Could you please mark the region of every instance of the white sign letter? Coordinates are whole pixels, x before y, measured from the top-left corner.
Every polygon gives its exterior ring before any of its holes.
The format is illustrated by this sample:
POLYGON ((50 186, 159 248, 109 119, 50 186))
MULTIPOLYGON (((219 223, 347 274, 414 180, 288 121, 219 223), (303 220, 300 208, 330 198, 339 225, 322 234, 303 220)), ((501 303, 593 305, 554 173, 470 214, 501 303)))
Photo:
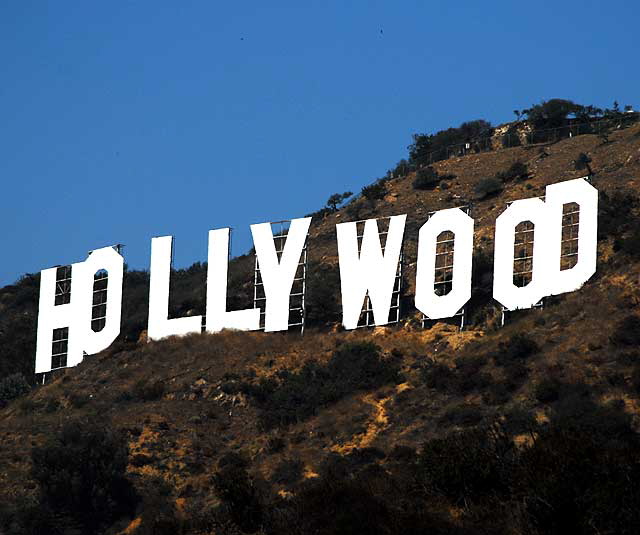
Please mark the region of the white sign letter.
POLYGON ((311 217, 291 220, 283 251, 280 259, 278 259, 271 227, 271 223, 266 223, 250 225, 266 299, 265 320, 265 331, 269 332, 287 330, 289 322, 289 311, 290 293, 306 239, 311 219, 311 217))
POLYGON ((82 361, 84 353, 91 355, 108 348, 120 332, 121 322, 122 290, 124 259, 113 247, 106 247, 92 251, 84 262, 71 264, 71 290, 69 303, 56 305, 55 300, 57 273, 58 268, 52 268, 41 271, 35 373, 44 373, 52 370, 52 339, 54 329, 68 329, 66 348, 66 367, 76 366, 82 361), (108 275, 106 311, 104 327, 99 331, 94 331, 91 326, 92 316, 94 274, 101 270, 106 270, 108 275))
POLYGON ((548 240, 550 248, 550 286, 548 295, 557 295, 579 289, 596 271, 597 243, 598 190, 581 178, 547 186, 545 203, 548 207, 550 223, 550 236, 548 240), (560 264, 562 237, 563 205, 576 202, 579 206, 578 241, 577 254, 577 264, 570 269, 560 270, 560 264))
POLYGON ((202 316, 197 316, 168 319, 170 276, 173 241, 173 236, 153 237, 151 248, 150 286, 149 297, 148 338, 152 340, 158 340, 165 337, 175 335, 183 335, 201 332, 202 316))
POLYGON ((598 197, 597 190, 583 179, 575 179, 546 187, 546 203, 539 199, 528 199, 515 201, 496 219, 494 270, 494 286, 493 295, 496 300, 509 309, 522 309, 532 307, 543 297, 577 290, 595 272, 597 247, 597 213, 598 197), (531 221, 534 225, 533 261, 532 280, 526 286, 518 287, 513 284, 513 275, 515 232, 515 226, 524 221, 531 221), (563 205, 576 202, 580 208, 578 247, 578 263, 570 269, 560 270, 562 235, 562 223, 563 205))
POLYGON ((388 323, 389 312, 403 237, 406 214, 390 217, 384 254, 381 245, 377 222, 374 218, 366 221, 360 250, 358 254, 357 224, 353 222, 336 224, 341 283, 343 314, 343 324, 346 329, 356 329, 365 296, 368 291, 372 306, 375 325, 383 325, 388 323))
POLYGON ((471 286, 474 220, 458 208, 453 208, 439 211, 432 215, 419 231, 417 268, 416 277, 416 291, 415 300, 416 308, 422 312, 430 319, 434 320, 453 316, 464 306, 471 296, 471 286), (439 296, 434 291, 436 263, 436 245, 438 236, 446 230, 454 233, 453 271, 452 288, 448 294, 439 296))
POLYGON ((235 311, 226 311, 227 297, 228 265, 229 253, 229 240, 230 228, 209 230, 207 286, 206 311, 206 330, 211 333, 218 332, 225 328, 244 330, 258 330, 260 326, 260 309, 255 308, 235 311))

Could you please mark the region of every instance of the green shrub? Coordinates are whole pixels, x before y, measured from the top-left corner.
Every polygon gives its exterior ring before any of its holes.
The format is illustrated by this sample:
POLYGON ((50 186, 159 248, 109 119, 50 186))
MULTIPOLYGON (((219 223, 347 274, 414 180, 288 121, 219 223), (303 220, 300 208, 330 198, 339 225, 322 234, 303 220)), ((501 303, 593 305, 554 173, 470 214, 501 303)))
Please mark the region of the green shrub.
POLYGON ((413 188, 419 190, 426 190, 433 189, 439 184, 440 178, 438 174, 432 166, 428 166, 420 169, 416 172, 416 177, 412 184, 413 188))
POLYGON ((133 386, 132 393, 133 398, 142 401, 154 401, 162 398, 165 390, 165 385, 163 381, 149 381, 145 379, 141 379, 133 386))
POLYGON ((522 361, 514 360, 508 363, 507 363, 502 366, 505 374, 504 385, 512 393, 519 389, 525 382, 529 374, 529 369, 522 361))
MULTIPOLYGON (((638 489, 637 438, 634 433, 624 435, 617 433, 608 436, 602 433, 607 427, 583 427, 582 420, 574 419, 570 425, 553 424, 540 431, 533 445, 524 449, 512 477, 513 494, 525 505, 526 520, 537 528, 537 533, 634 533, 640 520, 637 506, 640 496, 638 489)), ((604 420, 617 420, 617 416, 610 411, 601 415, 604 420)))
POLYGON ((106 426, 86 421, 75 421, 66 424, 43 445, 32 450, 32 476, 39 485, 41 506, 66 514, 88 527, 96 528, 102 523, 131 512, 136 500, 132 487, 125 476, 128 458, 128 447, 125 437, 115 432, 106 426))
POLYGON ((230 519, 244 532, 253 533, 259 529, 264 517, 264 508, 263 501, 253 480, 246 468, 248 464, 245 459, 236 454, 227 454, 221 458, 218 464, 218 470, 213 477, 213 483, 216 493, 222 502, 230 519))
POLYGON ((593 174, 590 164, 592 160, 588 155, 584 153, 580 153, 578 157, 574 162, 575 170, 581 171, 582 170, 587 170, 588 174, 591 175, 593 174))
POLYGON ((639 394, 640 394, 640 367, 636 367, 632 372, 630 379, 630 385, 634 393, 639 394))
POLYGON ((450 408, 446 411, 440 420, 443 423, 448 423, 459 426, 470 426, 475 425, 481 422, 483 418, 483 414, 482 410, 479 406, 463 403, 461 403, 450 408))
POLYGON ((610 195, 603 191, 600 192, 600 201, 598 204, 598 239, 615 238, 614 247, 620 247, 620 240, 625 233, 637 227, 634 224, 634 211, 640 204, 640 200, 632 191, 620 191, 616 190, 610 195))
POLYGON ((335 402, 354 391, 373 389, 398 379, 398 366, 396 362, 382 360, 379 347, 369 342, 355 342, 345 344, 336 350, 326 366, 321 366, 315 361, 309 361, 298 371, 281 370, 276 377, 263 378, 256 384, 243 383, 243 389, 260 409, 260 419, 263 427, 267 429, 290 424, 307 419, 314 414, 319 408, 335 402))
POLYGON ((347 199, 353 195, 353 193, 349 191, 341 194, 337 193, 330 196, 326 203, 327 209, 331 212, 336 212, 341 204, 347 199))
POLYGON ((632 258, 640 258, 640 226, 634 226, 626 236, 615 240, 613 245, 614 251, 618 251, 631 257, 632 258))
POLYGON ((423 529, 414 530, 402 523, 394 522, 389 507, 388 498, 375 492, 375 483, 364 479, 363 474, 356 477, 343 475, 339 478, 324 476, 312 479, 290 500, 280 505, 284 511, 273 517, 270 533, 278 534, 299 535, 315 534, 320 535, 331 535, 335 534, 348 535, 366 534, 371 535, 384 535, 392 533, 431 533, 435 535, 444 535, 445 531, 434 531, 431 525, 422 526, 423 529))
POLYGON ((90 400, 89 396, 87 394, 78 392, 72 391, 68 396, 69 401, 74 408, 81 408, 85 406, 90 400))
POLYGON ((512 385, 506 384, 503 382, 492 382, 489 386, 482 391, 482 398, 483 402, 491 406, 502 405, 508 402, 511 398, 513 389, 512 385))
POLYGON ((476 185, 474 189, 477 199, 481 200, 497 194, 501 192, 504 188, 503 183, 499 178, 493 177, 489 177, 480 180, 476 185))
MULTIPOLYGON (((17 373, 21 374, 25 378, 34 378, 34 359, 36 338, 37 298, 34 298, 32 303, 12 304, 10 298, 12 292, 5 288, 0 290, 0 298, 3 304, 3 311, 0 320, 0 346, 2 350, 2 355, 0 359, 0 377, 4 378, 17 373), (31 306, 34 308, 28 311, 31 306)), ((17 292, 13 297, 18 303, 22 295, 32 296, 31 285, 23 291, 22 284, 17 287, 17 292)))
POLYGON ((283 459, 276 467, 272 476, 272 481, 279 484, 290 485, 296 483, 302 479, 304 470, 304 463, 299 459, 283 459))
POLYGON ((372 201, 383 199, 387 192, 386 182, 382 179, 362 188, 361 193, 367 200, 372 201))
POLYGON ((499 346, 500 351, 493 357, 497 365, 507 366, 514 361, 522 361, 539 351, 539 347, 535 341, 526 334, 519 333, 510 337, 507 342, 501 342, 499 346))
POLYGON ((456 504, 461 504, 471 498, 488 497, 507 488, 509 475, 514 464, 513 458, 515 453, 511 441, 497 429, 479 429, 453 433, 443 438, 431 440, 424 445, 418 461, 417 477, 429 494, 445 496, 456 504))
POLYGON ((168 484, 162 477, 155 476, 145 478, 142 482, 141 488, 142 502, 140 518, 141 522, 139 526, 135 531, 135 535, 173 535, 186 532, 182 529, 182 523, 178 518, 176 508, 171 493, 171 488, 168 484))
POLYGON ((542 403, 550 403, 556 401, 560 396, 562 388, 562 383, 558 380, 554 378, 543 378, 535 385, 534 394, 537 400, 542 403))
POLYGON ((29 392, 31 388, 21 373, 14 373, 0 380, 0 407, 17 398, 29 392))
POLYGON ((421 368, 421 377, 427 387, 436 389, 439 391, 446 392, 453 389, 457 379, 456 376, 455 371, 447 365, 440 363, 434 363, 421 368))
POLYGON ((394 177, 402 177, 407 175, 413 170, 413 166, 406 160, 402 158, 396 165, 392 172, 394 177))
POLYGON ((267 449, 266 447, 267 452, 271 454, 280 452, 285 448, 286 444, 284 440, 281 436, 275 435, 277 436, 272 436, 268 438, 267 445, 267 449))
POLYGON ((516 180, 523 180, 529 177, 528 166, 520 161, 515 161, 507 170, 496 173, 496 178, 504 182, 516 180))
POLYGON ((614 345, 623 346, 640 346, 640 316, 633 314, 631 314, 617 323, 611 336, 611 341, 614 345))
POLYGON ((451 368, 441 363, 435 363, 422 368, 421 373, 421 377, 427 387, 432 388, 445 393, 460 394, 464 395, 473 391, 480 390, 491 384, 491 378, 488 374, 480 371, 486 362, 484 358, 478 357, 462 357, 456 360, 456 368, 451 368))

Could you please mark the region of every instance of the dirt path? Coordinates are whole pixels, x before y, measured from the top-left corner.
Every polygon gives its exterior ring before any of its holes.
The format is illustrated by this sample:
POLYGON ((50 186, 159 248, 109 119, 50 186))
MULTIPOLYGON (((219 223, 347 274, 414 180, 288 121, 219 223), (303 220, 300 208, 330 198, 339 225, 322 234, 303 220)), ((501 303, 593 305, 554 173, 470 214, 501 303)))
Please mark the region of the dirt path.
POLYGON ((354 435, 350 441, 342 445, 338 444, 331 447, 331 451, 343 454, 347 454, 354 450, 369 447, 381 432, 388 427, 388 417, 385 406, 394 396, 389 396, 378 400, 373 394, 366 394, 361 400, 373 407, 373 416, 367 427, 365 432, 354 435))

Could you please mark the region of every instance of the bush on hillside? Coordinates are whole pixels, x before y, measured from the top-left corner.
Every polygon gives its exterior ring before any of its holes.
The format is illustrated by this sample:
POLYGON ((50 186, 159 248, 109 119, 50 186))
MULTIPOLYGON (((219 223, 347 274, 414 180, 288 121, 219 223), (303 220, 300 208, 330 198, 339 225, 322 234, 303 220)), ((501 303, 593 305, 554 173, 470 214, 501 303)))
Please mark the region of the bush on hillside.
POLYGON ((439 184, 440 178, 438 174, 432 166, 428 166, 420 169, 416 172, 416 176, 412 184, 413 188, 419 190, 424 190, 433 189, 439 184))
POLYGON ((42 446, 35 447, 32 452, 32 476, 39 485, 41 505, 49 510, 62 513, 78 521, 88 528, 96 528, 101 524, 131 512, 136 499, 131 485, 125 476, 128 458, 128 448, 126 438, 106 426, 86 421, 74 421, 66 424, 42 446))
POLYGON ((555 377, 544 377, 535 385, 534 394, 537 400, 542 403, 550 403, 558 400, 561 394, 563 383, 555 377))
POLYGON ((132 390, 132 398, 142 401, 153 401, 161 399, 163 397, 165 389, 165 383, 162 381, 156 381, 144 379, 136 382, 132 390))
POLYGON ((619 240, 626 232, 636 227, 634 224, 634 211, 640 204, 640 200, 634 192, 626 190, 616 190, 609 195, 604 191, 600 191, 600 201, 598 205, 598 239, 606 239, 612 237, 619 240))
POLYGON ((263 501, 253 479, 247 471, 248 462, 238 454, 231 453, 223 456, 218 463, 218 470, 213 477, 213 483, 216 493, 224 505, 225 512, 234 523, 244 532, 253 533, 259 530, 264 518, 264 508, 263 501))
POLYGON ((242 390, 250 396, 261 411, 260 417, 263 427, 268 429, 305 420, 314 414, 321 407, 334 403, 352 392, 360 390, 369 390, 397 380, 398 376, 398 366, 396 362, 383 360, 378 346, 369 342, 356 342, 345 344, 336 350, 327 364, 323 366, 314 361, 309 361, 298 371, 280 370, 276 377, 264 378, 254 384, 243 383, 242 390))
POLYGON ((272 481, 278 484, 287 485, 291 485, 301 480, 304 472, 304 463, 299 459, 295 459, 285 458, 277 465, 271 478, 272 481))
POLYGON ((446 190, 446 182, 442 182, 440 181, 455 179, 457 175, 449 174, 439 175, 435 169, 431 166, 420 168, 416 173, 416 176, 412 184, 413 189, 422 190, 426 190, 433 189, 440 184, 445 186, 446 190))
POLYGON ((373 183, 362 188, 361 193, 363 197, 370 201, 380 200, 386 195, 387 191, 386 182, 381 179, 373 183))
POLYGON ((616 239, 613 245, 614 251, 619 251, 627 255, 632 258, 640 258, 640 227, 636 225, 632 227, 630 231, 626 236, 616 239))
POLYGON ((580 153, 574 162, 574 166, 575 170, 579 171, 586 170, 589 176, 593 174, 590 164, 592 160, 588 155, 584 153, 580 153))
POLYGON ((153 476, 144 479, 142 482, 141 494, 142 502, 141 507, 140 524, 135 530, 135 535, 174 535, 178 533, 184 533, 182 522, 178 516, 171 492, 171 488, 167 482, 160 476, 153 476))
POLYGON ((535 341, 526 334, 519 333, 510 337, 508 341, 500 343, 499 352, 495 355, 494 359, 497 365, 507 366, 514 361, 522 361, 539 351, 539 347, 535 341))
POLYGON ((467 403, 460 403, 448 408, 438 422, 443 425, 448 424, 463 427, 475 426, 483 420, 484 416, 481 406, 467 403))
POLYGON ((23 375, 19 373, 14 373, 0 380, 0 407, 17 398, 29 392, 32 389, 25 379, 23 375))
POLYGON ((617 323, 611 336, 611 341, 614 345, 621 346, 640 346, 640 316, 632 313, 617 323))
POLYGON ((515 180, 525 180, 529 174, 527 165, 519 161, 515 161, 506 171, 500 171, 494 176, 503 182, 507 182, 515 180))
POLYGON ((463 395, 486 388, 492 383, 491 376, 481 370, 486 361, 480 357, 462 357, 456 360, 456 368, 451 368, 443 363, 435 363, 425 366, 421 371, 421 377, 425 384, 429 388, 433 388, 440 392, 459 395, 463 395))
POLYGON ((18 310, 4 309, 0 321, 0 377, 5 377, 18 373, 27 378, 34 378, 34 360, 36 337, 36 325, 37 315, 35 311, 28 313, 18 310))
POLYGON ((443 438, 431 440, 424 445, 418 460, 417 477, 429 494, 445 496, 455 504, 462 504, 468 499, 478 498, 505 491, 508 487, 510 473, 514 466, 515 453, 512 442, 498 428, 470 430, 451 434, 443 438))
POLYGON ((482 200, 497 194, 501 192, 504 188, 503 183, 499 178, 493 177, 489 177, 480 180, 476 185, 474 189, 476 196, 478 200, 482 200))

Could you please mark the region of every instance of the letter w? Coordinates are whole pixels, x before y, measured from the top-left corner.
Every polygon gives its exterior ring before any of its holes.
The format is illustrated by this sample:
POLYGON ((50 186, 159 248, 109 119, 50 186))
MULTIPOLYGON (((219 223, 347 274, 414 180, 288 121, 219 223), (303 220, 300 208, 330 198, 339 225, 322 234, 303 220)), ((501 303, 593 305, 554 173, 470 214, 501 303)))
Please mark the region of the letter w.
POLYGON ((368 292, 371 303, 375 325, 383 325, 388 323, 389 311, 396 277, 406 218, 406 215, 391 216, 384 251, 381 245, 377 222, 374 218, 365 222, 360 252, 358 246, 357 224, 353 222, 336 225, 341 283, 343 314, 343 324, 346 329, 353 329, 357 327, 364 300, 368 292))

